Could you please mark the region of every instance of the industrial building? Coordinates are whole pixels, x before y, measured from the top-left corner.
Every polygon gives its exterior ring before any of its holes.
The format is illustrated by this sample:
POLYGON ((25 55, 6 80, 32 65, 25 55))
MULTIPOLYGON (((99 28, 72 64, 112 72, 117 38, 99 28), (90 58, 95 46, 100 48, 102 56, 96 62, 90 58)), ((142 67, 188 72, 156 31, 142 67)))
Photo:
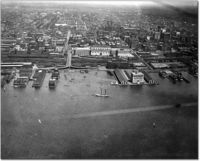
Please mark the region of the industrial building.
POLYGON ((83 48, 77 47, 73 49, 74 51, 74 55, 81 56, 89 56, 90 54, 90 47, 83 48))
POLYGON ((118 57, 125 58, 129 58, 127 57, 132 58, 134 57, 131 53, 130 49, 122 49, 118 50, 118 55, 117 53, 118 57))

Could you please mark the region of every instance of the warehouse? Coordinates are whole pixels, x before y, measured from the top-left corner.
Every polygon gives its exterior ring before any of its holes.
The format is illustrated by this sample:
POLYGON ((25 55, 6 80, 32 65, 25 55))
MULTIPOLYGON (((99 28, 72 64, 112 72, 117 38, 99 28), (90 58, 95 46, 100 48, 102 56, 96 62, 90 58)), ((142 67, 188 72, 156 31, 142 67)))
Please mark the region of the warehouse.
POLYGON ((92 46, 91 49, 91 55, 96 56, 110 56, 110 54, 111 48, 108 46, 103 46, 105 45, 101 46, 102 45, 98 46, 92 46))
POLYGON ((119 69, 116 69, 114 72, 114 73, 117 78, 119 83, 124 85, 128 84, 128 80, 126 76, 125 78, 125 75, 123 71, 119 69))
POLYGON ((82 48, 78 47, 73 49, 74 50, 74 54, 78 56, 89 56, 90 54, 90 47, 82 48))
POLYGON ((144 79, 147 83, 148 82, 149 85, 153 85, 158 84, 158 82, 152 79, 152 78, 147 72, 143 71, 142 73, 144 74, 144 79))
POLYGON ((169 65, 165 63, 150 63, 150 64, 154 69, 158 69, 159 67, 159 69, 164 68, 169 68, 169 65))
POLYGON ((131 53, 131 51, 126 49, 127 50, 123 49, 119 49, 121 50, 118 50, 118 57, 125 58, 129 58, 127 57, 132 58, 134 57, 131 53))

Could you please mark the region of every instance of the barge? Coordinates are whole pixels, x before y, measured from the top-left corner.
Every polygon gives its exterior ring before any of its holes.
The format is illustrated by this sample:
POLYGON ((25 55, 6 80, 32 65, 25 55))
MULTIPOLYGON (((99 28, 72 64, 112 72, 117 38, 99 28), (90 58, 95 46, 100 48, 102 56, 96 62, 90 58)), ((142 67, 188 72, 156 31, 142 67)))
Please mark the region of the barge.
POLYGON ((41 87, 46 74, 46 71, 44 70, 37 70, 34 75, 33 77, 34 81, 32 87, 39 88, 41 87))
POLYGON ((21 88, 25 88, 27 86, 29 78, 28 80, 28 77, 18 77, 18 78, 14 80, 13 85, 13 86, 17 88, 17 87, 21 88))

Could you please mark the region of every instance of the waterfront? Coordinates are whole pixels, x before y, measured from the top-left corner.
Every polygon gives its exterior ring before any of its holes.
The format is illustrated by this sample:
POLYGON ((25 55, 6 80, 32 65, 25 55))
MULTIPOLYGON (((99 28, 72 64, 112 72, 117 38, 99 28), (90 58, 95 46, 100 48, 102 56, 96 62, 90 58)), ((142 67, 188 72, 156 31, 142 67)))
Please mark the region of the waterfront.
POLYGON ((176 108, 154 111, 150 111, 103 116, 91 118, 87 118, 68 119, 76 114, 85 114, 95 112, 129 109, 140 108, 147 108, 152 106, 165 105, 174 105, 180 103, 189 103, 198 102, 198 80, 187 73, 183 74, 192 82, 189 84, 182 82, 174 84, 169 80, 160 78, 156 72, 150 75, 159 82, 159 86, 113 86, 109 83, 115 79, 104 71, 89 70, 89 73, 80 73, 80 70, 74 70, 68 71, 61 71, 61 76, 55 90, 50 90, 48 86, 48 81, 51 75, 48 72, 40 89, 31 88, 33 82, 29 82, 26 88, 22 89, 12 87, 12 82, 6 86, 6 91, 1 91, 2 109, 2 157, 5 158, 117 158, 193 158, 197 157, 197 125, 198 121, 197 116, 197 106, 176 109, 176 108), (98 98, 93 95, 100 92, 100 88, 107 89, 107 93, 111 96, 108 98, 98 98), (151 127, 153 122, 156 122, 156 128, 151 127))
POLYGON ((131 2, 109 1, 99 2, 87 1, 82 2, 60 1, 38 1, 2 0, 1 41, 1 132, 1 159, 198 159, 198 153, 198 10, 198 4, 196 0, 180 2, 162 0, 158 1, 131 2))

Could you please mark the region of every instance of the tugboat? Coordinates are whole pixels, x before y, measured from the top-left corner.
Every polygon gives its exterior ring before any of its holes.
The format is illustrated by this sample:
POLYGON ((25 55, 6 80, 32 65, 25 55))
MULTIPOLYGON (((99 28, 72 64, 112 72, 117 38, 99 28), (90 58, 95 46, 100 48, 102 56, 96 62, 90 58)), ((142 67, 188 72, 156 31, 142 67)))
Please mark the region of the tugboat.
POLYGON ((169 77, 172 81, 175 85, 176 83, 176 82, 178 79, 176 75, 174 74, 170 74, 169 77))
POLYGON ((49 83, 49 88, 51 89, 55 89, 56 85, 56 79, 52 78, 50 78, 49 83))
POLYGON ((159 76, 163 78, 166 78, 167 76, 166 72, 161 70, 160 72, 159 70, 159 76))
POLYGON ((179 81, 182 81, 183 79, 182 73, 181 72, 177 72, 177 76, 179 81))
POLYGON ((51 77, 54 79, 57 79, 58 80, 60 76, 60 74, 58 70, 56 68, 53 72, 51 77))
POLYGON ((111 82, 111 85, 118 85, 119 84, 116 80, 115 82, 111 82))
POLYGON ((101 94, 95 94, 96 97, 108 97, 110 96, 106 94, 106 88, 105 90, 105 94, 102 94, 102 88, 101 90, 101 94))

